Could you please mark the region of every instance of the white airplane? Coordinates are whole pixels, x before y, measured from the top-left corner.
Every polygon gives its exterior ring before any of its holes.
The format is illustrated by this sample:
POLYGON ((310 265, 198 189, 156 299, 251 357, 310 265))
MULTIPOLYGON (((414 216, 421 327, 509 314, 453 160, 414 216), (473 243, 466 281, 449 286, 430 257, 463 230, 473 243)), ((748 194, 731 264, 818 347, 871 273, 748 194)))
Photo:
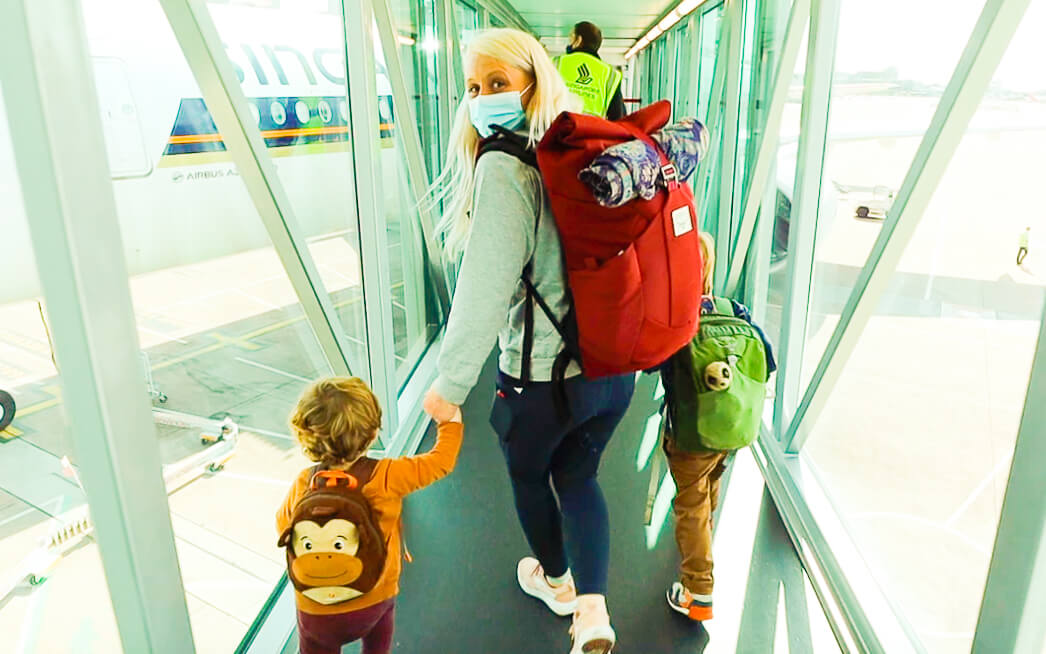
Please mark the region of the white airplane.
MULTIPOLYGON (((270 247, 270 241, 217 129, 159 3, 134 0, 82 0, 83 14, 126 261, 131 277, 270 247)), ((317 10, 294 10, 207 4, 210 13, 273 159, 299 225, 307 238, 344 235, 350 254, 356 251, 352 160, 350 155, 344 34, 341 14, 317 10)), ((0 225, 0 237, 8 270, 36 270, 14 161, 4 130, 15 130, 4 107, 18 101, 7 94, 0 100, 0 193, 14 217, 0 225)), ((394 136, 392 90, 379 47, 375 59, 381 139, 387 141, 394 136)), ((41 296, 36 274, 0 275, 0 306, 41 296)), ((379 157, 388 197, 406 192, 394 185, 399 155, 394 148, 382 147, 379 157)), ((0 432, 15 417, 14 399, 0 388, 0 432)), ((391 208, 387 213, 390 229, 399 219, 391 208)), ((424 307, 411 307, 412 314, 423 315, 424 307)))
MULTIPOLYGON (((83 10, 126 257, 131 276, 269 246, 269 240, 201 96, 199 88, 158 3, 129 0, 83 0, 83 10)), ((347 98, 345 94, 345 51, 340 14, 207 4, 276 165, 295 214, 307 237, 348 231, 353 222, 347 98)), ((26 222, 17 205, 15 219, 3 225, 4 256, 11 270, 34 270, 26 222)), ((40 295, 34 275, 5 275, 0 281, 0 304, 40 295)), ((382 139, 391 137, 393 128, 391 87, 379 55, 377 82, 382 139)), ((0 188, 5 198, 18 182, 12 156, 0 156, 0 188)), ((395 150, 382 148, 382 158, 396 157, 395 150)), ((0 126, 8 122, 0 102, 0 126)), ((4 97, 8 105, 18 99, 4 97)))

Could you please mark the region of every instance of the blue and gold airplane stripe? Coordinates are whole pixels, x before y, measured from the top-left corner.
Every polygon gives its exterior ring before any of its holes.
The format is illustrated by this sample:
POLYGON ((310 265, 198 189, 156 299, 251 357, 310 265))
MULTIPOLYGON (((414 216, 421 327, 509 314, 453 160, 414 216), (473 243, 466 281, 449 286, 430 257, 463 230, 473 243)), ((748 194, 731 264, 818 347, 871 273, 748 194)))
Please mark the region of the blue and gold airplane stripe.
MULTIPOLYGON (((249 98, 251 109, 267 145, 271 148, 330 143, 343 143, 349 141, 348 110, 345 98, 330 96, 282 97, 249 98)), ((202 98, 183 98, 164 152, 164 157, 205 153, 224 152, 226 148, 211 115, 202 98)), ((384 97, 378 99, 383 122, 380 126, 381 138, 392 137, 394 125, 385 118, 392 115, 390 98, 384 97)))

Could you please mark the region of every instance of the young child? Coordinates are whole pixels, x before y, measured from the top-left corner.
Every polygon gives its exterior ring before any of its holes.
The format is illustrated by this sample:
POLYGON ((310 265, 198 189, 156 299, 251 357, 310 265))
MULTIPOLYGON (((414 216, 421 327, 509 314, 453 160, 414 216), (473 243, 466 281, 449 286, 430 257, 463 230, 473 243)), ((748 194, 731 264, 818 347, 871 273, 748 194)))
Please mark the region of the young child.
MULTIPOLYGON (((376 397, 362 380, 355 378, 336 377, 317 381, 305 390, 291 418, 292 429, 306 456, 330 471, 358 470, 360 465, 373 467, 369 480, 362 485, 361 492, 369 505, 385 542, 387 552, 384 567, 373 588, 360 596, 333 604, 322 604, 297 591, 298 627, 301 654, 338 654, 343 644, 363 639, 363 654, 382 654, 392 651, 395 605, 401 566, 401 514, 403 497, 448 475, 454 468, 462 442, 463 430, 460 410, 439 424, 436 444, 427 454, 374 461, 364 457, 376 439, 381 425, 382 412, 376 397)), ((278 533, 283 534, 291 524, 296 506, 305 495, 317 467, 311 466, 300 473, 277 514, 276 525, 278 533)))
MULTIPOLYGON (((663 446, 677 490, 673 504, 676 538, 681 557, 680 579, 668 589, 667 598, 670 608, 698 622, 712 619, 713 564, 712 555, 712 516, 717 506, 720 480, 733 453, 724 451, 691 452, 678 449, 675 445, 671 434, 666 430, 663 446)), ((712 296, 715 261, 714 241, 708 233, 700 233, 700 239, 703 263, 704 296, 702 314, 714 311, 712 296)), ((761 329, 752 322, 748 309, 739 303, 731 301, 735 316, 753 325, 765 345, 768 374, 776 369, 770 345, 761 329)), ((663 384, 670 377, 663 368, 662 373, 663 384)))

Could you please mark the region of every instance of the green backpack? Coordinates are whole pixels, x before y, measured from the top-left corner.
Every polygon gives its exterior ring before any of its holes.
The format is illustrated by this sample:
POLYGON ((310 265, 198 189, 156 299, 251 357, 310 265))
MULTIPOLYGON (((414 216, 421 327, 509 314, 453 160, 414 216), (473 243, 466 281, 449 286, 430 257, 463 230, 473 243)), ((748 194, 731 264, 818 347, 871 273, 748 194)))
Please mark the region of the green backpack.
POLYGON ((691 452, 716 451, 733 451, 750 445, 758 435, 764 404, 768 374, 765 346, 757 330, 743 319, 735 317, 731 300, 713 297, 714 311, 701 315, 699 330, 693 340, 672 357, 670 378, 665 381, 670 433, 678 449, 691 452))

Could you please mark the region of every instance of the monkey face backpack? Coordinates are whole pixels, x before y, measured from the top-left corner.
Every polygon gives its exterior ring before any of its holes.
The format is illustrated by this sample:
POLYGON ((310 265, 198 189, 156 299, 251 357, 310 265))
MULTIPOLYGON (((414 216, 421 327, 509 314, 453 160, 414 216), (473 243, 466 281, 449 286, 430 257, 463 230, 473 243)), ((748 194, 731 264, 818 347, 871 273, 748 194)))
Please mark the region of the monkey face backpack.
POLYGON ((305 495, 296 505, 290 525, 280 537, 278 544, 286 549, 289 578, 296 589, 308 598, 325 605, 335 604, 356 598, 373 589, 380 577, 386 561, 386 544, 375 514, 361 491, 364 484, 369 480, 376 461, 363 458, 347 471, 316 469, 305 495))

